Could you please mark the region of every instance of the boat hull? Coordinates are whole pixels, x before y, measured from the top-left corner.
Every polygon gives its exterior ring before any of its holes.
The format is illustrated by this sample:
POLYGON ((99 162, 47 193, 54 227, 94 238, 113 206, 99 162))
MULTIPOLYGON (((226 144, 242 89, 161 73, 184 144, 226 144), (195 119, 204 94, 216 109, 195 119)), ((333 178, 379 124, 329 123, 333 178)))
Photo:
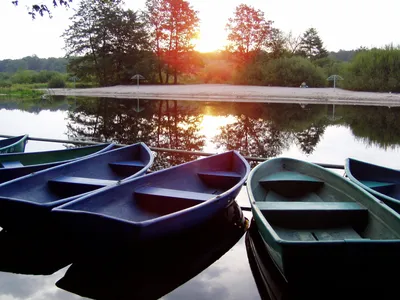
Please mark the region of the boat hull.
POLYGON ((50 212, 52 208, 73 200, 83 195, 105 187, 105 186, 118 184, 127 178, 144 175, 153 162, 153 156, 149 148, 143 142, 102 153, 93 155, 34 173, 0 184, 0 226, 8 230, 21 231, 41 229, 56 231, 51 221, 50 212))
POLYGON ((204 222, 231 204, 239 192, 249 172, 249 164, 237 153, 233 151, 223 154, 201 159, 143 176, 80 198, 52 210, 54 218, 59 225, 72 236, 79 236, 84 240, 85 236, 106 235, 111 236, 116 234, 132 240, 150 240, 164 236, 178 233, 204 222))
POLYGON ((346 175, 351 181, 382 201, 400 214, 400 171, 376 165, 353 159, 349 158, 345 162, 345 171, 346 175))
POLYGON ((24 152, 26 143, 28 138, 28 135, 22 135, 24 136, 19 136, 2 140, 0 140, 0 154, 7 153, 13 153, 24 152))
POLYGON ((257 166, 249 176, 247 187, 255 223, 267 250, 277 266, 288 281, 299 281, 318 280, 320 276, 341 282, 342 277, 337 275, 344 272, 351 277, 356 276, 367 277, 378 272, 387 272, 400 266, 398 255, 400 248, 400 218, 392 209, 382 206, 379 201, 354 184, 334 173, 313 164, 286 158, 276 158, 257 166))
POLYGON ((91 155, 98 154, 108 151, 114 148, 115 144, 106 144, 102 145, 68 149, 51 151, 35 152, 12 154, 4 154, 0 155, 0 184, 26 175, 56 166, 91 155))

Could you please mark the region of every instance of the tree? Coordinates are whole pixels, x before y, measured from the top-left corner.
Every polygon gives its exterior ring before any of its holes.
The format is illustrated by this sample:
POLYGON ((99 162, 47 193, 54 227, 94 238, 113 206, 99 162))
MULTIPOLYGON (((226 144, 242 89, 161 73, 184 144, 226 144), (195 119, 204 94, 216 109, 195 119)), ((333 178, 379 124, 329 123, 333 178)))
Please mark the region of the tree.
POLYGON ((257 10, 251 6, 241 4, 236 7, 233 18, 229 18, 225 28, 228 32, 229 49, 237 53, 240 61, 245 62, 252 58, 252 54, 267 46, 270 40, 272 31, 271 27, 272 21, 265 20, 264 14, 261 10, 257 10))
POLYGON ((188 59, 193 56, 193 51, 194 45, 192 41, 197 35, 199 24, 198 12, 194 10, 187 1, 181 0, 146 0, 146 17, 149 27, 151 33, 152 31, 151 41, 153 49, 157 56, 158 62, 158 73, 160 82, 163 82, 162 72, 166 73, 165 83, 169 83, 169 75, 171 71, 174 76, 174 84, 178 83, 178 74, 188 71, 184 69, 188 66, 187 62, 194 61, 188 59))
POLYGON ((290 53, 295 54, 300 50, 300 47, 302 39, 301 35, 296 36, 290 31, 286 36, 286 47, 290 53))
POLYGON ((285 37, 282 31, 281 30, 276 28, 272 28, 271 31, 271 38, 269 44, 269 48, 271 53, 271 57, 274 59, 282 57, 287 51, 286 46, 287 42, 285 37))
POLYGON ((136 13, 130 10, 126 11, 122 9, 122 0, 109 1, 99 0, 82 0, 78 9, 71 19, 73 23, 63 34, 67 55, 71 60, 69 66, 69 71, 81 78, 86 78, 94 75, 100 85, 106 85, 128 81, 133 74, 133 70, 147 52, 149 48, 147 34, 141 21, 136 13))
MULTIPOLYGON (((31 5, 30 10, 28 13, 31 15, 34 20, 35 18, 37 13, 41 16, 43 16, 46 12, 51 18, 51 14, 50 10, 46 4, 38 3, 31 5)), ((73 2, 71 1, 73 0, 50 0, 49 3, 52 3, 54 8, 55 7, 60 6, 69 7, 69 3, 73 2)), ((20 1, 18 0, 13 0, 15 1, 11 1, 14 5, 18 5, 20 1)))
POLYGON ((318 34, 317 30, 314 28, 309 28, 303 35, 301 40, 300 47, 301 54, 310 59, 316 59, 323 58, 328 56, 328 54, 327 50, 323 47, 323 43, 318 34))

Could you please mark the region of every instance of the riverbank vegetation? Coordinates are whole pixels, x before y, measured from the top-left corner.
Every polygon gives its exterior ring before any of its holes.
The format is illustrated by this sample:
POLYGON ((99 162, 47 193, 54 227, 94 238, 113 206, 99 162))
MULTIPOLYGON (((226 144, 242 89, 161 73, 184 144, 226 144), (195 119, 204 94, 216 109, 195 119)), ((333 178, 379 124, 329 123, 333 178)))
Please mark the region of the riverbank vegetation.
POLYGON ((141 83, 162 84, 195 83, 229 83, 233 84, 298 87, 304 82, 310 87, 328 87, 334 84, 326 79, 332 75, 339 75, 345 80, 336 82, 336 86, 347 89, 359 91, 400 92, 400 48, 392 45, 381 48, 368 49, 364 47, 355 50, 332 52, 328 52, 316 28, 310 28, 298 36, 275 27, 273 20, 269 20, 263 11, 245 4, 238 5, 232 15, 226 22, 227 37, 228 43, 225 49, 211 53, 200 53, 195 50, 194 42, 199 32, 200 19, 197 11, 186 0, 147 0, 145 11, 135 11, 125 8, 121 0, 108 1, 92 0, 82 0, 63 36, 65 43, 66 57, 62 59, 49 59, 42 61, 35 56, 26 58, 17 62, 9 61, 0 61, 0 87, 15 84, 46 84, 50 88, 69 87, 107 86, 121 84, 135 84, 136 80, 131 79, 136 74, 141 74, 146 79, 141 83))

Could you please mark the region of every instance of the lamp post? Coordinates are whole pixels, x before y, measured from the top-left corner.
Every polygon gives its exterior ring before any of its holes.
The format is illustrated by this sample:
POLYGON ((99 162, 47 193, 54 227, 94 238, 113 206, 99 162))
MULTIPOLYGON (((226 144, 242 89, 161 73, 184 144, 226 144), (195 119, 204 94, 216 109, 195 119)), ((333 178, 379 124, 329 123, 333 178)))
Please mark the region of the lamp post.
POLYGON ((132 76, 131 79, 136 79, 137 81, 137 89, 136 93, 137 97, 137 106, 136 110, 135 108, 133 109, 137 112, 141 112, 140 111, 144 110, 144 108, 140 108, 139 105, 139 99, 137 93, 139 89, 139 83, 141 79, 145 79, 145 77, 140 74, 135 74, 137 75, 132 76))

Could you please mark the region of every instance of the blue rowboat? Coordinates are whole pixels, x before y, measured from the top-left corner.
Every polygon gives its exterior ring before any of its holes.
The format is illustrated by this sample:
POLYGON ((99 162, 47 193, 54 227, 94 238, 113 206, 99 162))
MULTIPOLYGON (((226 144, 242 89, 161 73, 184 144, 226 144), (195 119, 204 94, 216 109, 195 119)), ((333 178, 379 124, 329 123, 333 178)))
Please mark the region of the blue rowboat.
POLYGON ((394 210, 381 204, 376 198, 348 180, 328 170, 311 163, 288 158, 275 158, 260 164, 252 170, 246 183, 255 223, 269 254, 285 278, 290 282, 300 282, 324 279, 341 280, 346 276, 368 280, 376 280, 377 274, 382 278, 400 268, 400 217, 394 210))
POLYGON ((26 143, 27 141, 28 135, 21 135, 23 136, 19 136, 11 138, 0 140, 0 153, 11 153, 24 152, 26 143))
POLYGON ((75 199, 81 195, 109 185, 115 185, 130 177, 143 175, 153 163, 153 155, 149 148, 143 143, 139 143, 91 156, 47 169, 0 184, 0 226, 9 229, 20 229, 24 230, 36 227, 32 225, 46 225, 50 210, 55 207, 75 199))
POLYGON ((94 154, 98 154, 112 149, 116 146, 113 144, 103 144, 99 145, 59 150, 34 152, 10 154, 0 154, 0 184, 10 180, 27 175, 33 172, 35 172, 52 167, 94 154))
POLYGON ((379 199, 399 213, 400 213, 400 171, 369 163, 350 158, 345 160, 345 171, 346 175, 351 181, 359 186, 379 199))
MULTIPOLYGON (((92 251, 88 250, 86 255, 81 256, 82 244, 78 244, 79 257, 73 259, 71 265, 60 280, 56 282, 56 286, 67 291, 92 299, 159 299, 193 278, 193 286, 197 286, 195 276, 203 271, 231 249, 240 239, 247 228, 245 219, 239 207, 234 203, 203 224, 173 237, 169 236, 164 239, 158 239, 148 243, 142 243, 122 244, 114 240, 100 247, 96 247, 92 239, 85 240, 86 244, 91 244, 92 251)), ((206 298, 224 298, 218 289, 213 297, 208 293, 206 298)), ((203 278, 199 275, 198 280, 203 282, 203 278)))
POLYGON ((133 179, 112 187, 103 189, 56 208, 52 210, 54 218, 59 225, 74 236, 90 236, 101 235, 102 237, 115 235, 124 236, 132 240, 146 240, 177 233, 204 222, 233 202, 245 181, 250 168, 246 160, 235 150, 224 153, 207 157, 155 172, 139 178, 133 179))

